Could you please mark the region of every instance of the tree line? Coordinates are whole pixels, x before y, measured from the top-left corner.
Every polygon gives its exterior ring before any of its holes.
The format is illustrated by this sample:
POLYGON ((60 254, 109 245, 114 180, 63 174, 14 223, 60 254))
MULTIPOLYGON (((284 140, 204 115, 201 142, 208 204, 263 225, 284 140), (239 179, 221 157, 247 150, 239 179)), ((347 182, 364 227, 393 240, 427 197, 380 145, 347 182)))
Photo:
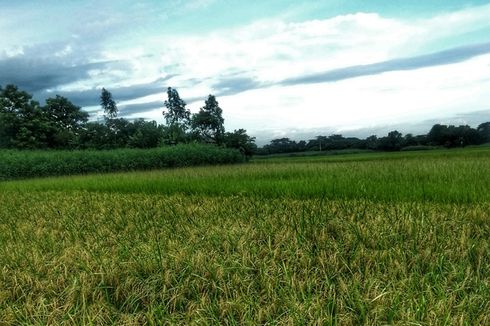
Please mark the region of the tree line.
POLYGON ((90 121, 89 114, 66 98, 59 95, 46 99, 44 106, 33 99, 32 95, 13 85, 8 85, 4 88, 0 87, 0 148, 24 149, 97 149, 134 148, 148 148, 185 143, 205 143, 232 148, 238 148, 243 154, 250 156, 256 149, 255 138, 248 135, 244 129, 225 132, 222 110, 214 95, 209 95, 198 113, 192 114, 186 107, 186 103, 180 97, 176 89, 168 87, 164 110, 165 124, 159 124, 155 121, 147 121, 143 119, 130 120, 120 117, 116 102, 109 91, 103 88, 100 97, 100 105, 104 112, 104 121, 90 121))
POLYGON ((395 130, 380 138, 375 135, 363 139, 336 134, 328 136, 318 136, 314 139, 297 141, 286 138, 275 139, 261 148, 257 148, 254 137, 250 137, 243 128, 230 132, 225 132, 223 113, 215 96, 209 95, 198 113, 192 114, 186 107, 186 102, 181 99, 177 90, 169 86, 163 112, 166 124, 159 124, 155 121, 147 121, 143 119, 130 120, 120 117, 116 102, 109 91, 102 87, 100 98, 100 105, 104 112, 104 121, 90 121, 89 114, 66 98, 59 95, 46 99, 44 106, 33 99, 32 95, 19 89, 14 85, 8 85, 4 88, 0 87, 0 148, 31 149, 104 149, 127 148, 148 148, 185 143, 206 143, 224 147, 240 149, 242 153, 248 156, 255 154, 268 154, 352 149, 386 151, 426 149, 443 146, 448 148, 482 144, 490 141, 490 122, 481 123, 476 129, 466 125, 459 126, 435 124, 426 135, 403 134, 395 130))
POLYGON ((315 139, 296 141, 286 138, 274 139, 268 144, 257 150, 257 154, 265 155, 272 154, 314 151, 340 150, 351 149, 383 151, 418 150, 430 149, 443 146, 448 148, 455 147, 463 147, 469 145, 478 145, 490 142, 490 122, 486 122, 481 124, 475 129, 467 125, 459 125, 461 126, 435 124, 430 130, 428 134, 422 135, 414 135, 409 133, 405 135, 395 130, 388 133, 388 135, 378 138, 375 134, 364 139, 353 137, 345 137, 339 134, 327 136, 317 136, 315 139))

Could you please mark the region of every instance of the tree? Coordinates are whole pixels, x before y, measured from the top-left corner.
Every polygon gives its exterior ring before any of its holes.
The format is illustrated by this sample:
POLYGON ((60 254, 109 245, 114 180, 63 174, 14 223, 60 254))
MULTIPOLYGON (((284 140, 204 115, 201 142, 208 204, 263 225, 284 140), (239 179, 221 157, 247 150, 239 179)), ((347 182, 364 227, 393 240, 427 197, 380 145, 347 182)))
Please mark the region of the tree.
POLYGON ((32 100, 32 95, 20 90, 14 85, 7 85, 4 89, 0 88, 0 144, 3 147, 28 148, 41 148, 46 147, 46 140, 49 127, 41 109, 37 101, 32 100))
POLYGON ((133 126, 135 131, 130 138, 128 144, 129 147, 140 148, 147 148, 158 147, 162 141, 163 135, 163 127, 157 124, 156 121, 144 121, 142 118, 133 122, 133 126))
POLYGON ((180 97, 177 91, 168 86, 167 93, 168 98, 164 104, 167 109, 168 110, 163 112, 166 121, 167 127, 167 136, 171 144, 175 144, 179 142, 183 142, 186 141, 186 133, 190 126, 190 111, 186 109, 186 104, 180 97))
POLYGON ((288 138, 278 138, 280 139, 275 139, 271 140, 269 145, 264 146, 264 148, 266 148, 268 153, 272 154, 273 153, 287 153, 294 152, 298 151, 298 145, 295 141, 288 138))
POLYGON ((111 141, 111 131, 107 125, 101 123, 93 122, 88 122, 80 132, 80 138, 79 142, 81 147, 87 149, 108 149, 112 148, 111 141))
POLYGON ((486 122, 481 124, 477 127, 478 134, 479 133, 481 138, 483 142, 490 142, 490 122, 486 122))
POLYGON ((246 130, 242 129, 238 129, 233 132, 226 132, 224 135, 224 143, 226 147, 239 149, 245 156, 249 157, 253 155, 257 149, 255 142, 255 137, 251 137, 247 135, 246 130))
POLYGON ((208 143, 222 144, 225 130, 224 125, 224 120, 222 116, 222 111, 214 95, 209 95, 205 102, 205 106, 201 108, 199 112, 193 115, 191 123, 192 128, 201 140, 208 143))
POLYGON ((100 103, 102 108, 103 109, 107 119, 111 120, 116 118, 118 114, 118 109, 116 103, 113 99, 112 94, 104 88, 102 88, 100 99, 100 103))
POLYGON ((49 123, 50 130, 48 138, 48 146, 55 148, 67 148, 76 146, 81 127, 88 121, 88 113, 81 110, 81 108, 75 105, 67 99, 58 95, 54 98, 50 98, 46 100, 46 104, 42 109, 46 119, 49 123))
POLYGON ((445 142, 447 138, 448 129, 446 125, 436 124, 435 123, 427 135, 427 138, 431 145, 443 145, 445 142))
POLYGON ((477 129, 474 129, 467 125, 461 125, 457 127, 453 125, 448 126, 444 125, 436 124, 431 129, 427 136, 427 138, 432 145, 442 145, 446 147, 451 147, 464 146, 472 144, 479 144, 485 141, 482 136, 482 132, 477 129))
POLYGON ((380 138, 379 141, 379 148, 383 150, 390 151, 397 151, 401 149, 403 142, 403 138, 401 133, 395 130, 388 133, 388 136, 380 138))

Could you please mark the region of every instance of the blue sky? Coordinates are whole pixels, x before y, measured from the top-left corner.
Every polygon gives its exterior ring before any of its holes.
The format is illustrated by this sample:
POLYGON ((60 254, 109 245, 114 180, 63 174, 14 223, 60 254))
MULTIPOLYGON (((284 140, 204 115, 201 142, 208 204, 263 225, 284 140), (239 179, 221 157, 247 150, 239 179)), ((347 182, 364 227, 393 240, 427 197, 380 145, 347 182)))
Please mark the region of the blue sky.
POLYGON ((122 115, 129 118, 143 117, 163 122, 162 112, 166 86, 176 87, 192 112, 197 112, 207 94, 215 94, 224 111, 225 127, 229 130, 244 128, 257 137, 259 144, 276 137, 307 138, 320 134, 340 133, 363 136, 396 128, 404 132, 424 132, 435 122, 473 125, 490 120, 490 1, 380 1, 293 1, 289 0, 251 1, 226 0, 114 1, 0 1, 0 85, 13 83, 35 95, 38 100, 57 94, 65 95, 97 118, 101 113, 97 105, 101 87, 109 89, 117 100, 122 115))

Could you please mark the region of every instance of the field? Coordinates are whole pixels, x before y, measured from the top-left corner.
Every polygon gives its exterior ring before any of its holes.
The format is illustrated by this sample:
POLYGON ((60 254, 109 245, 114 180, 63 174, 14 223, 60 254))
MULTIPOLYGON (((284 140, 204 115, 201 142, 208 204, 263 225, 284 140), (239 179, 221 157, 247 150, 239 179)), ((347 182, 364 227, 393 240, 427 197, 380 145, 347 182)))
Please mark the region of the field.
POLYGON ((6 324, 158 324, 164 321, 170 324, 316 324, 320 325, 401 324, 489 325, 490 318, 490 148, 394 153, 390 154, 368 153, 329 156, 262 159, 239 165, 193 167, 153 171, 6 181, 0 183, 0 321, 6 324))

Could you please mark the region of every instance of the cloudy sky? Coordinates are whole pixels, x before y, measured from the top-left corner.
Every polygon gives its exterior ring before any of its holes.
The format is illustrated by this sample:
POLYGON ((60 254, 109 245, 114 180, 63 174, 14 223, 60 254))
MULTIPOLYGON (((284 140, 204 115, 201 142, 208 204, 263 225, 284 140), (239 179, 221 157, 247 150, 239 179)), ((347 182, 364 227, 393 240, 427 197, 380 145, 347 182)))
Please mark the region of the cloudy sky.
POLYGON ((345 135, 366 136, 374 132, 382 133, 395 128, 403 132, 424 132, 435 122, 476 125, 490 119, 490 1, 468 0, 427 0, 423 1, 383 0, 364 1, 356 0, 293 1, 289 0, 182 0, 142 1, 128 0, 84 1, 32 0, 14 1, 0 0, 0 86, 12 83, 33 94, 40 101, 56 94, 64 95, 96 117, 101 114, 98 105, 101 87, 109 89, 117 101, 122 115, 128 118, 142 117, 163 122, 162 110, 166 87, 175 87, 193 112, 197 111, 208 94, 215 94, 223 110, 227 130, 244 128, 262 144, 272 138, 286 136, 295 139, 305 139, 320 134, 341 133, 345 135))

